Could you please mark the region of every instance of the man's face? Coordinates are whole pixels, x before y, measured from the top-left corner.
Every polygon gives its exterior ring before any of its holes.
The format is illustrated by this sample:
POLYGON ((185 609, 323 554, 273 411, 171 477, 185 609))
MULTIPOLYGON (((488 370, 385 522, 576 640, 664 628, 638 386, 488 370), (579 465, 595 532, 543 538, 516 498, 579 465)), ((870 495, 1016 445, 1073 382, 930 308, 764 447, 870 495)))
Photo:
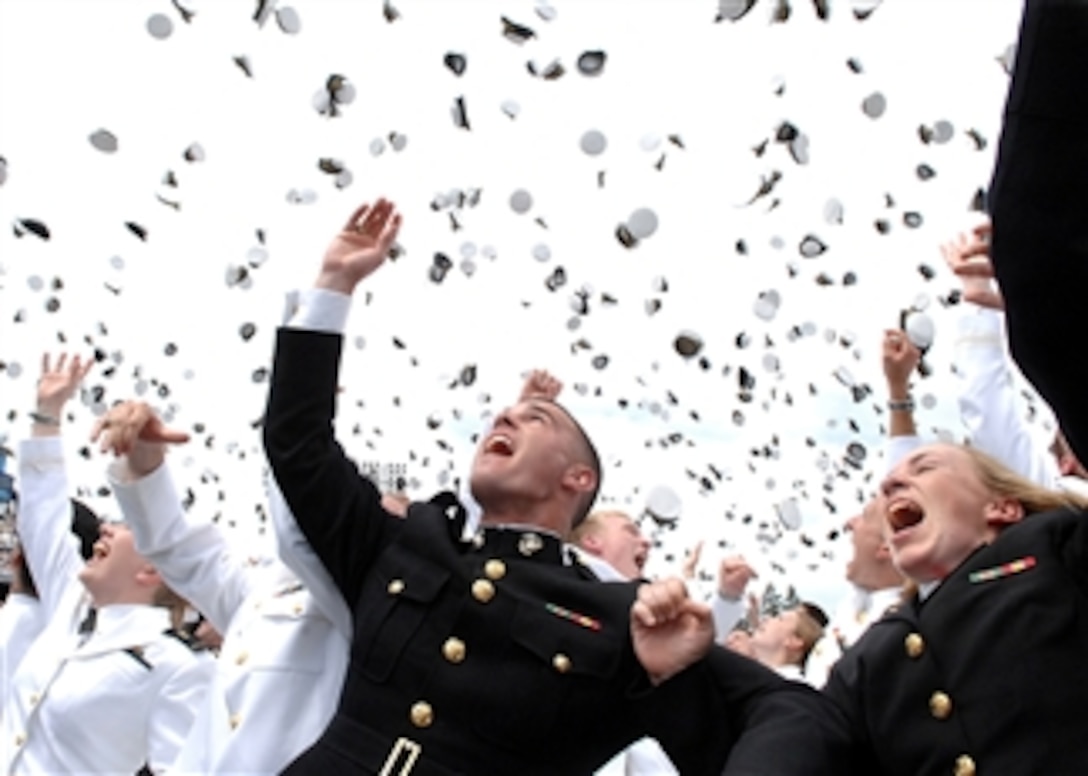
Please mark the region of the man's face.
POLYGON ((799 646, 800 640, 797 634, 798 629, 797 612, 791 609, 780 613, 776 616, 762 619, 752 635, 750 642, 753 652, 758 655, 768 655, 777 653, 781 650, 794 647, 793 641, 799 646))
POLYGON ((885 529, 894 562, 906 576, 919 583, 943 579, 982 544, 991 541, 997 534, 997 520, 1003 508, 1000 500, 987 491, 968 453, 952 445, 931 445, 918 450, 894 468, 882 484, 885 512, 885 529))
POLYGON ((562 408, 547 400, 531 399, 519 403, 499 413, 492 427, 479 444, 471 472, 471 489, 477 501, 486 509, 489 504, 504 500, 545 501, 562 487, 572 468, 578 464, 578 430, 562 408))
POLYGON ((102 523, 98 541, 94 544, 92 556, 79 572, 79 579, 99 605, 120 601, 131 601, 132 593, 142 586, 137 580, 138 575, 146 576, 151 568, 146 560, 136 552, 132 534, 128 527, 118 523, 102 523))
POLYGON ((852 583, 866 590, 877 589, 880 585, 879 580, 890 562, 890 555, 888 546, 884 536, 884 501, 880 495, 866 503, 861 513, 852 517, 847 521, 846 526, 850 532, 853 554, 846 567, 846 578, 852 583))
POLYGON ((635 579, 640 577, 650 549, 650 543, 630 517, 620 512, 608 512, 600 515, 596 529, 583 539, 583 547, 606 561, 621 574, 629 579, 635 579))

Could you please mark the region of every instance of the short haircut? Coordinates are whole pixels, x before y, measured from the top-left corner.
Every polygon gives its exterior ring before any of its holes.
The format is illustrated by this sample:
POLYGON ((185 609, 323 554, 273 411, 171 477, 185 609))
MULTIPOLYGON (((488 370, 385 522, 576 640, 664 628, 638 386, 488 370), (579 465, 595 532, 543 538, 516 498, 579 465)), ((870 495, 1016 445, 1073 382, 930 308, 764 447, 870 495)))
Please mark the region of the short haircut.
POLYGON ((606 509, 592 511, 576 526, 572 530, 568 538, 571 544, 579 545, 584 539, 593 534, 602 526, 605 518, 615 515, 631 522, 631 518, 625 511, 606 509))
POLYGON ((603 476, 602 466, 598 452, 584 428, 577 420, 569 410, 557 402, 551 400, 550 403, 559 408, 570 420, 577 432, 577 439, 581 461, 590 467, 595 476, 595 483, 592 490, 582 495, 576 507, 571 524, 573 530, 584 522, 590 513, 599 493, 603 476))
POLYGON ((829 621, 825 611, 814 603, 802 602, 795 609, 797 616, 796 636, 802 641, 802 654, 799 663, 803 668, 815 644, 824 636, 824 629, 829 621))

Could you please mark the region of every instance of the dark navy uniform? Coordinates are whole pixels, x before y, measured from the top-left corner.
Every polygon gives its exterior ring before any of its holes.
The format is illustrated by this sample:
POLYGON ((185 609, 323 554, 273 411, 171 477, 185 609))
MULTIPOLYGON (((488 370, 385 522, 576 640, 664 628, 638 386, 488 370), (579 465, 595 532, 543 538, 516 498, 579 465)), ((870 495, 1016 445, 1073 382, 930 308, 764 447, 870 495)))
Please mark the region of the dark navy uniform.
POLYGON ((590 773, 623 747, 646 734, 657 738, 683 773, 719 773, 728 756, 731 773, 827 774, 830 747, 819 727, 834 709, 820 695, 721 649, 655 689, 636 659, 630 637, 629 614, 638 583, 604 583, 565 556, 559 539, 531 530, 487 528, 474 540, 462 541, 463 510, 451 495, 411 507, 407 520, 394 519, 381 509, 379 492, 344 455, 331 433, 341 336, 287 329, 280 331, 265 427, 265 447, 278 483, 302 530, 354 612, 354 633, 349 667, 338 712, 326 733, 286 773, 538 774, 551 776, 590 773), (791 742, 806 750, 799 762, 791 742))
POLYGON ((835 666, 825 691, 847 712, 856 746, 856 773, 910 776, 996 774, 1055 776, 1088 773, 1088 658, 1088 515, 1071 510, 1034 514, 1006 530, 990 545, 976 551, 923 602, 915 598, 879 620, 835 666))

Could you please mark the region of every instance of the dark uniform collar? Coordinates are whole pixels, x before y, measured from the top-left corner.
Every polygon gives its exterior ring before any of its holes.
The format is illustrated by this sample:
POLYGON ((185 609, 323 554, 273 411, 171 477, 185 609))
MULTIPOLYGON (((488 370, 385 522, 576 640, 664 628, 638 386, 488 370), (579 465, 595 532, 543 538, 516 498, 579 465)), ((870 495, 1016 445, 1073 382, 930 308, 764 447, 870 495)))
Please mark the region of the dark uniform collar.
POLYGON ((556 535, 533 526, 506 525, 504 526, 481 526, 475 535, 466 540, 470 550, 485 553, 494 557, 520 558, 554 564, 566 563, 566 557, 563 552, 564 544, 556 535))

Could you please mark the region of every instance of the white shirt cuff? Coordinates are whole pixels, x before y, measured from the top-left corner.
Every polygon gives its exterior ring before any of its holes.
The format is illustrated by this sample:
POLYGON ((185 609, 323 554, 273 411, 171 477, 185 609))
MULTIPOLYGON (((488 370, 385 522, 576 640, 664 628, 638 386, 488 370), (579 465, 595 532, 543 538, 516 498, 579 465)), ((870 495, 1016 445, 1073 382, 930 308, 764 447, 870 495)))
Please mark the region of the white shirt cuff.
POLYGON ((331 333, 344 333, 351 306, 351 296, 337 292, 314 288, 305 290, 293 298, 289 294, 288 305, 295 307, 289 316, 286 325, 290 328, 331 333))

